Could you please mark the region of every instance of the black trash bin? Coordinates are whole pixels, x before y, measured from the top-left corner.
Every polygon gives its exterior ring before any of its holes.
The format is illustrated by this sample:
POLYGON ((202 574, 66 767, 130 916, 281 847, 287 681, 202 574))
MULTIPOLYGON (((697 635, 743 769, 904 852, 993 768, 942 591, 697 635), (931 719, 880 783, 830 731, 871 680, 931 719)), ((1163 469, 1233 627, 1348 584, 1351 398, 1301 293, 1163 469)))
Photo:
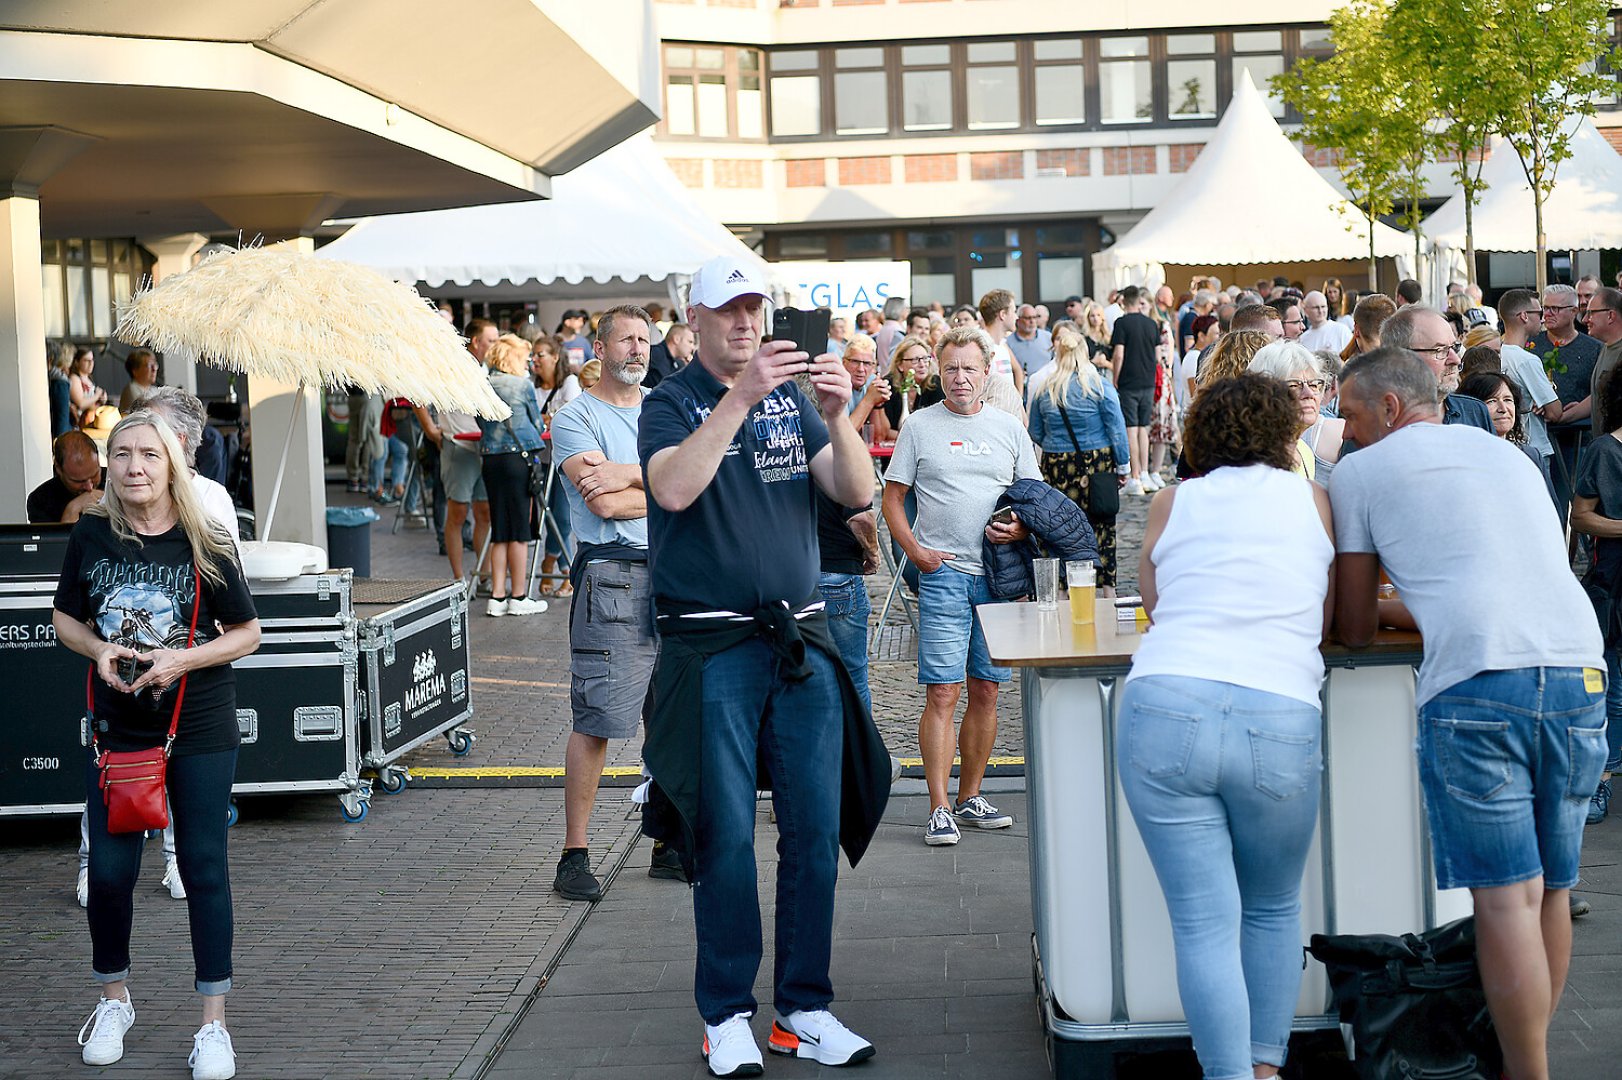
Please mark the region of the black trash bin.
POLYGON ((379 519, 379 515, 368 506, 342 506, 327 508, 328 563, 333 568, 350 567, 357 578, 370 578, 370 525, 379 519))

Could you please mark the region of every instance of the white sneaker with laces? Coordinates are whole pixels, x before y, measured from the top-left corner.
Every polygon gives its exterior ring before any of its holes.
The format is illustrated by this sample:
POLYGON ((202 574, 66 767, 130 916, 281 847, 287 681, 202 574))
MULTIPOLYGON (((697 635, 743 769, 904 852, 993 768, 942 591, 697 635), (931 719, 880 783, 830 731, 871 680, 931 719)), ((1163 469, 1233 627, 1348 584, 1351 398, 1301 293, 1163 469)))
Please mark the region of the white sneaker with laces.
POLYGON ((487 616, 497 617, 509 614, 509 600, 505 598, 498 599, 492 598, 487 600, 486 611, 487 616))
POLYGON ((751 1013, 737 1013, 718 1026, 705 1025, 705 1035, 702 1052, 712 1076, 724 1078, 759 1077, 763 1072, 763 1059, 750 1026, 751 1013))
POLYGON ((78 1040, 82 1048, 82 1059, 86 1065, 107 1065, 120 1061, 124 1052, 123 1042, 125 1033, 133 1026, 136 1014, 128 995, 123 999, 110 999, 104 996, 99 1000, 93 1013, 81 1029, 78 1040))
POLYGON ((187 896, 176 861, 171 860, 166 863, 165 872, 162 879, 162 885, 167 888, 172 898, 178 900, 184 900, 187 896))
POLYGON ((78 903, 81 908, 86 908, 88 904, 88 867, 82 867, 78 870, 76 889, 76 895, 78 903))
POLYGON ((953 815, 957 821, 963 824, 983 829, 999 829, 1011 826, 1013 822, 1012 816, 1002 812, 981 795, 975 795, 961 803, 954 809, 953 815))
POLYGON ((508 600, 506 614, 516 616, 538 614, 546 612, 549 608, 548 603, 544 600, 526 597, 522 598, 513 597, 508 600))
POLYGON ((1129 496, 1141 496, 1146 494, 1141 481, 1136 477, 1130 477, 1122 489, 1122 494, 1129 496))
POLYGON ((194 1037, 194 1045, 188 1061, 192 1069, 193 1080, 228 1080, 235 1076, 235 1053, 229 1033, 218 1020, 203 1026, 194 1037))
POLYGON ((774 1053, 810 1059, 829 1066, 844 1066, 872 1058, 876 1052, 872 1044, 849 1030, 827 1010, 802 1010, 786 1015, 779 1014, 773 1025, 767 1046, 774 1053))
POLYGON ((1156 473, 1146 472, 1139 479, 1145 493, 1152 493, 1161 489, 1164 485, 1156 473))

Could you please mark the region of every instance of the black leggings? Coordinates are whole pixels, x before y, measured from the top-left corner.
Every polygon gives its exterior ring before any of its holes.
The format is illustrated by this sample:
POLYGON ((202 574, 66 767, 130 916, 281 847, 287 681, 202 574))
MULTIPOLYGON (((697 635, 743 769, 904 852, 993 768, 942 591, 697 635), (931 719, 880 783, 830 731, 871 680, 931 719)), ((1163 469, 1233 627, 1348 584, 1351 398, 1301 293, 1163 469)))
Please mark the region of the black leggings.
MULTIPOLYGON (((227 865, 227 818, 238 750, 171 757, 167 774, 169 798, 174 827, 177 863, 186 893, 195 968, 196 990, 205 995, 225 994, 231 987, 233 930, 232 904, 227 865)), ((99 983, 119 982, 128 977, 134 893, 145 839, 145 833, 110 835, 93 755, 86 754, 87 804, 90 841, 88 918, 92 939, 94 976, 99 983)))

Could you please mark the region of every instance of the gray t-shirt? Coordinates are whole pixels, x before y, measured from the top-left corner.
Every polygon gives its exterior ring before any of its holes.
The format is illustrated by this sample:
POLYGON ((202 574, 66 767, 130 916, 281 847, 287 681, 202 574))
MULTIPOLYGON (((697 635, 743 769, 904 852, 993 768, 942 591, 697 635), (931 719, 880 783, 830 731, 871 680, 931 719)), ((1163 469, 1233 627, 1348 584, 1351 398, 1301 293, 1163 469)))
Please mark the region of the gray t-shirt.
POLYGON ((615 542, 646 549, 648 545, 647 518, 606 520, 593 513, 575 486, 563 476, 561 466, 568 458, 591 451, 601 452, 608 461, 624 464, 639 464, 638 427, 642 406, 624 408, 612 405, 588 392, 582 392, 553 416, 550 426, 554 458, 559 464, 560 479, 564 482, 570 510, 570 522, 575 536, 581 543, 596 544, 615 542))
POLYGON ((945 564, 958 571, 978 576, 983 574, 982 553, 984 530, 1000 496, 1018 479, 1041 479, 1029 434, 1014 416, 985 404, 973 416, 954 413, 942 402, 914 413, 900 432, 885 479, 912 486, 918 502, 914 533, 920 545, 956 556, 945 564))
POLYGON ((1420 423, 1408 426, 1340 461, 1329 481, 1339 553, 1375 553, 1424 636, 1424 658, 1419 672, 1418 704, 1481 672, 1539 666, 1604 668, 1602 644, 1593 609, 1567 564, 1564 538, 1540 472, 1517 446, 1469 426, 1420 423))

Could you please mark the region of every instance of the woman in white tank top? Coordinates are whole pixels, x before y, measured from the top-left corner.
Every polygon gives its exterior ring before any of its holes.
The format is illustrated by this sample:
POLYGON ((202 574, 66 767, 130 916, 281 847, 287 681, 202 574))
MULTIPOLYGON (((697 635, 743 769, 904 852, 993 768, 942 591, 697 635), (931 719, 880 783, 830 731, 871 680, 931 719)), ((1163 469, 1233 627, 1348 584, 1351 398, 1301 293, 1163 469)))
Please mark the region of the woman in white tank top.
POLYGON ((1127 800, 1165 893, 1173 928, 1180 994, 1198 1055, 1207 1080, 1243 1080, 1274 1075, 1283 1063, 1301 978, 1300 885, 1316 817, 1321 767, 1319 694, 1324 668, 1319 648, 1328 617, 1334 552, 1328 495, 1291 469, 1296 460, 1300 412, 1298 400, 1278 378, 1246 373, 1206 385, 1191 406, 1185 424, 1185 449, 1196 476, 1157 495, 1150 509, 1138 580, 1153 625, 1139 647, 1119 705, 1118 769, 1127 800))

